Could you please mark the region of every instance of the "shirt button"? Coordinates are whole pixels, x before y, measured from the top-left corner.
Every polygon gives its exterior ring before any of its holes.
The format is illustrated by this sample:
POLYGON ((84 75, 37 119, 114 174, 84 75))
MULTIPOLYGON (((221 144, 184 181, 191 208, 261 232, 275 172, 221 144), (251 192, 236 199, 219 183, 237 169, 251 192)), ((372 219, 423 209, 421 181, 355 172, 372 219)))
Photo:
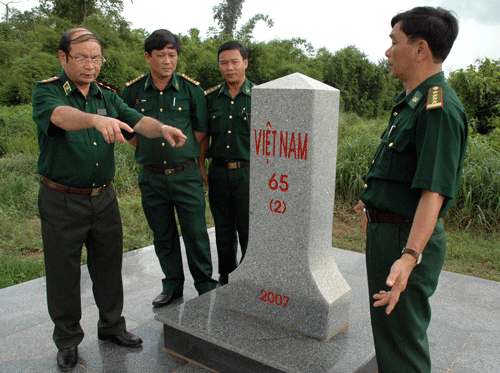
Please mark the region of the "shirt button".
POLYGON ((215 117, 217 116, 213 116, 213 119, 217 118, 215 117))
POLYGON ((99 167, 99 165, 100 164, 96 163, 96 167, 99 167))
POLYGON ((234 101, 231 101, 231 105, 235 104, 234 103, 234 101))
POLYGON ((368 185, 366 184, 364 184, 364 189, 368 188, 368 185))
POLYGON ((163 112, 163 110, 164 109, 160 108, 160 112, 163 112))
POLYGON ((245 120, 247 120, 247 117, 242 118, 245 120))
POLYGON ((375 160, 372 160, 372 164, 376 163, 375 162, 375 160))
POLYGON ((395 117, 399 114, 396 112, 394 112, 393 115, 395 117))
POLYGON ((228 149, 231 147, 228 145, 225 147, 228 149))
POLYGON ((183 109, 180 107, 177 109, 180 111, 183 109))
POLYGON ((165 161, 162 163, 166 164, 168 162, 165 161))
POLYGON ((232 119, 233 118, 231 114, 229 117, 229 119, 232 119))
POLYGON ((95 142, 92 144, 95 146, 97 146, 97 143, 95 142))
POLYGON ((163 92, 160 92, 160 95, 163 95, 163 92))
POLYGON ((160 145, 165 146, 165 143, 164 142, 160 145))
POLYGON ((392 147, 394 144, 391 142, 389 145, 389 147, 392 147))
POLYGON ((145 111, 143 107, 141 110, 141 112, 144 112, 145 111))
POLYGON ((228 132, 228 134, 231 134, 232 133, 230 129, 228 132))
POLYGON ((92 185, 94 188, 96 184, 94 183, 92 185))

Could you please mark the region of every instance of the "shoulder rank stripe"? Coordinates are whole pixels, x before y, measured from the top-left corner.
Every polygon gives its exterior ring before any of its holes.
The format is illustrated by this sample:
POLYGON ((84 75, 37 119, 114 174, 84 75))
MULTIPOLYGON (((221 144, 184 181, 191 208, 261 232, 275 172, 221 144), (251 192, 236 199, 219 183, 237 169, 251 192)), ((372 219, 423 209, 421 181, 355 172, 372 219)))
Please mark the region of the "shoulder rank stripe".
POLYGON ((95 81, 95 83, 102 87, 112 91, 115 92, 116 92, 116 90, 106 85, 104 85, 104 84, 97 81, 95 81))
POLYGON ((197 86, 199 86, 200 83, 191 78, 186 75, 181 73, 181 77, 193 84, 197 86))
POLYGON ((42 80, 41 83, 49 83, 55 81, 60 80, 60 77, 58 76, 54 76, 48 79, 42 80))
POLYGON ((127 87, 132 85, 140 80, 146 76, 146 74, 141 74, 141 75, 126 83, 126 85, 127 87))
POLYGON ((431 110, 438 109, 443 107, 443 90, 440 86, 436 86, 431 88, 430 88, 428 92, 427 104, 426 108, 427 110, 431 110))
POLYGON ((218 85, 213 87, 208 89, 209 90, 205 90, 205 95, 208 95, 218 90, 222 87, 222 84, 220 84, 218 85))

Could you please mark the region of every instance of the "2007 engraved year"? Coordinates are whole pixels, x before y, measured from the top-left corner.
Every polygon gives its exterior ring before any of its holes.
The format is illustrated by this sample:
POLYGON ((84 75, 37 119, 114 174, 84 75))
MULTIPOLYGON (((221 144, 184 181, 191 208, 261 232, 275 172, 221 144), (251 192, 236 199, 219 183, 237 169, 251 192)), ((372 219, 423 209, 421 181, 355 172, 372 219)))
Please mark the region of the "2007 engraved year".
POLYGON ((268 292, 265 290, 261 290, 260 294, 263 294, 260 298, 261 301, 268 303, 274 304, 281 307, 281 305, 284 309, 287 305, 290 298, 286 296, 284 296, 280 294, 275 294, 272 292, 268 292))

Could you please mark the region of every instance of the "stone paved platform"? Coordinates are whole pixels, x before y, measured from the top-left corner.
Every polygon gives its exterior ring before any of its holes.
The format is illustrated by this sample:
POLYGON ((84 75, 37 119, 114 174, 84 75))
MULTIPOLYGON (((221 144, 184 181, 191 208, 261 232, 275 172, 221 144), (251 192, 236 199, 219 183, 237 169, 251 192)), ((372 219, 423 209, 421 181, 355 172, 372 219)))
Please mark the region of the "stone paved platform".
MULTIPOLYGON (((151 301, 161 290, 162 274, 152 246, 124 254, 123 270, 125 297, 124 315, 127 321, 127 328, 144 340, 143 348, 135 350, 122 348, 98 340, 96 327, 98 314, 91 292, 91 285, 86 266, 82 266, 82 304, 83 310, 82 325, 86 334, 79 348, 79 363, 74 372, 139 373, 204 373, 213 371, 164 350, 163 325, 155 320, 151 301)), ((429 330, 433 366, 432 373, 498 373, 500 369, 500 283, 443 271, 437 293, 432 297, 433 317, 429 330)), ((0 372, 33 372, 38 373, 59 372, 55 360, 56 350, 51 338, 53 328, 47 312, 45 293, 45 277, 0 290, 0 372)), ((335 259, 342 273, 349 274, 348 278, 357 278, 356 285, 365 287, 362 292, 366 293, 364 255, 334 248, 335 259)), ((186 284, 183 298, 176 301, 178 303, 192 299, 198 296, 186 267, 186 284)), ((214 229, 209 229, 211 242, 215 273, 217 269, 214 229)), ((359 310, 368 314, 368 305, 366 301, 366 308, 359 310)))

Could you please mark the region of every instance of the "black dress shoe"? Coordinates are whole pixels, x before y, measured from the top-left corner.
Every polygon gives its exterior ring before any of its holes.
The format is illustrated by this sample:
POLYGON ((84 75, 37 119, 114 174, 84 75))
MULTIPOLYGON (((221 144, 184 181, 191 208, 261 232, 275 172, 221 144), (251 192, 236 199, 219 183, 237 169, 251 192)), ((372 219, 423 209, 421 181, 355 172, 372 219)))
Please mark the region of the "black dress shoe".
POLYGON ((62 371, 66 371, 71 370, 77 365, 78 357, 78 352, 77 347, 73 348, 69 348, 61 350, 58 351, 57 356, 57 362, 59 367, 62 371))
POLYGON ((169 304, 174 300, 179 298, 183 296, 183 292, 163 291, 152 301, 153 306, 157 307, 161 307, 165 306, 169 304))
POLYGON ((105 335, 98 332, 98 338, 101 340, 110 341, 120 346, 127 347, 140 347, 142 343, 142 339, 126 331, 119 334, 111 335, 105 335))
POLYGON ((217 287, 223 286, 227 284, 228 284, 228 278, 229 277, 225 276, 220 275, 218 280, 217 287))

